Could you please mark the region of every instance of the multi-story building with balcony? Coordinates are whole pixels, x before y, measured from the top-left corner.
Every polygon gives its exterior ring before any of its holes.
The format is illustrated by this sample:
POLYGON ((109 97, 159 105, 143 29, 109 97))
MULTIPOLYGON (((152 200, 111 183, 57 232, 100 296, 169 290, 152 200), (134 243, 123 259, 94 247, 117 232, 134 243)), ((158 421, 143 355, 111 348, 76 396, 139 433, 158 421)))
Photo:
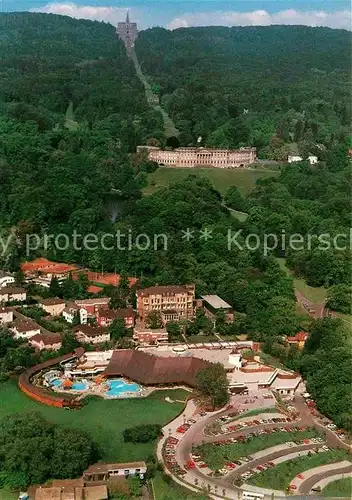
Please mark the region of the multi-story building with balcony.
POLYGON ((147 321, 148 316, 151 311, 160 311, 164 324, 170 321, 178 321, 182 319, 188 320, 193 318, 195 314, 195 285, 173 286, 156 286, 143 289, 137 291, 137 311, 138 319, 143 322, 147 321))

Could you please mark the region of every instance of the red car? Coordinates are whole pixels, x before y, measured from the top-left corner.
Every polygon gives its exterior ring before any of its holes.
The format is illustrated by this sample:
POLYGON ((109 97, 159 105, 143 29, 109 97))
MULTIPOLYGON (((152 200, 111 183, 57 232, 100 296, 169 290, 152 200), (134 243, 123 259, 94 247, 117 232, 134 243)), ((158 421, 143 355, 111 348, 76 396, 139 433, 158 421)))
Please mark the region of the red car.
POLYGON ((196 466, 195 462, 192 460, 188 460, 186 464, 185 463, 185 467, 188 471, 190 469, 194 469, 196 466))

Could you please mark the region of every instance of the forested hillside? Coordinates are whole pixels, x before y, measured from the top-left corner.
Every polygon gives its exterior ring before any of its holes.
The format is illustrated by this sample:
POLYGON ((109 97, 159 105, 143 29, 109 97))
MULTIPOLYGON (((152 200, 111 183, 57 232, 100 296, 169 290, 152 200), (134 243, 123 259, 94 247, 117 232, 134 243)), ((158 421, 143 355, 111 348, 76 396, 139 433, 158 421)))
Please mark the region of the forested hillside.
POLYGON ((112 190, 122 199, 131 201, 139 196, 144 177, 137 168, 133 168, 128 153, 134 151, 137 144, 143 143, 150 137, 162 136, 163 125, 161 116, 150 109, 146 102, 143 88, 121 42, 116 37, 113 26, 106 24, 53 15, 19 13, 15 14, 0 14, 0 174, 1 185, 0 198, 0 229, 21 224, 20 233, 48 231, 71 231, 77 224, 85 231, 93 231, 110 223, 104 200, 112 190))
POLYGON ((142 68, 161 95, 163 103, 181 132, 180 140, 183 145, 194 144, 199 135, 203 137, 205 144, 212 146, 236 147, 251 144, 257 147, 262 158, 286 159, 288 151, 311 152, 324 157, 324 148, 345 140, 349 132, 350 104, 349 84, 350 66, 350 40, 348 31, 300 26, 272 26, 268 27, 215 27, 178 29, 173 31, 157 28, 142 32, 137 40, 136 49, 142 68))

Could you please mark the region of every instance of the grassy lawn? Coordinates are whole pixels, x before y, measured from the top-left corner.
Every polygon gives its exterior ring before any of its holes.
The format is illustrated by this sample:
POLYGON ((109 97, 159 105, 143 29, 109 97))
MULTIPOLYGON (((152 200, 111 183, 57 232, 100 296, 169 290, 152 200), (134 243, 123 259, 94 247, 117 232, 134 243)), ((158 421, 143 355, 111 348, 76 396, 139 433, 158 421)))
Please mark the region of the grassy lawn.
POLYGON ((65 116, 65 125, 69 130, 73 131, 77 130, 78 126, 79 125, 77 121, 75 121, 73 109, 73 105, 72 101, 70 101, 65 116))
MULTIPOLYGON (((327 294, 327 290, 323 287, 312 287, 307 285, 304 279, 296 278, 293 275, 294 281, 294 287, 300 292, 309 300, 314 303, 323 302, 326 298, 327 294)), ((286 266, 286 262, 284 258, 276 258, 279 264, 281 269, 285 271, 288 275, 292 275, 292 271, 286 266)))
POLYGON ((244 212, 240 212, 235 210, 231 210, 230 212, 232 217, 233 217, 239 221, 240 222, 244 222, 247 220, 248 216, 248 214, 244 212))
POLYGON ((267 353, 261 352, 260 355, 261 361, 266 364, 270 365, 276 368, 285 369, 285 366, 276 358, 267 353))
POLYGON ((248 480, 248 483, 257 486, 282 490, 286 489, 297 474, 302 473, 312 468, 340 461, 345 459, 349 460, 349 454, 343 450, 330 450, 332 451, 318 453, 311 456, 307 456, 301 457, 281 463, 272 468, 257 474, 248 480))
POLYGON ((352 498, 352 477, 341 479, 330 483, 323 489, 322 493, 324 496, 329 498, 334 497, 339 497, 352 498))
POLYGON ((276 407, 270 407, 266 408, 262 408, 254 409, 247 412, 241 413, 242 414, 236 416, 233 420, 226 422, 227 423, 247 417, 263 414, 270 413, 279 413, 276 407))
POLYGON ((100 445, 102 453, 102 460, 110 462, 137 461, 147 459, 154 451, 154 443, 141 444, 123 443, 122 433, 125 428, 134 426, 143 423, 158 423, 164 425, 182 411, 183 403, 169 403, 165 401, 166 395, 175 400, 185 401, 190 393, 178 389, 174 390, 156 391, 147 398, 119 400, 105 400, 98 397, 90 398, 87 404, 80 410, 67 410, 46 406, 31 400, 18 389, 16 380, 0 384, 0 419, 14 413, 22 413, 32 411, 39 411, 47 420, 72 428, 78 428, 85 431, 100 445))
MULTIPOLYGON (((241 457, 248 456, 256 452, 290 441, 300 441, 307 438, 316 437, 319 435, 315 429, 310 429, 305 431, 283 432, 277 432, 267 435, 265 434, 251 438, 245 442, 239 443, 241 442, 225 445, 216 445, 208 443, 201 445, 196 448, 198 453, 203 457, 205 463, 213 470, 217 470, 223 467, 226 462, 236 460, 241 457)), ((262 410, 264 413, 265 409, 262 410)))
POLYGON ((228 169, 204 168, 179 168, 159 167, 156 171, 148 176, 149 184, 144 190, 144 194, 150 194, 160 187, 164 187, 171 184, 182 180, 191 174, 199 175, 208 179, 212 182, 215 188, 223 195, 229 187, 233 185, 237 186, 243 195, 247 195, 255 184, 256 180, 262 177, 268 177, 277 176, 279 172, 268 170, 228 169))
POLYGON ((217 337, 210 335, 211 336, 203 335, 195 335, 191 336, 186 336, 188 343, 195 343, 214 342, 219 342, 219 340, 217 337))
POLYGON ((18 500, 18 493, 13 492, 6 489, 0 489, 0 500, 18 500))
POLYGON ((173 481, 170 477, 165 474, 161 472, 157 472, 155 476, 152 481, 153 489, 156 500, 178 500, 182 499, 187 500, 204 500, 208 498, 208 497, 200 493, 198 494, 180 486, 179 484, 173 481))

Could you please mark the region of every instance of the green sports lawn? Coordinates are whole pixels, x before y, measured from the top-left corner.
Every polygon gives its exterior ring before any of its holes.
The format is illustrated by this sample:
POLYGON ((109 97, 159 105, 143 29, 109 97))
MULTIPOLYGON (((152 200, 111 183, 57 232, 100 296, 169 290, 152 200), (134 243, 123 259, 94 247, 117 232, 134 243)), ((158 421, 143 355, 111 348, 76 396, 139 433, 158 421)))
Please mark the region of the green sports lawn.
POLYGON ((99 397, 89 398, 88 402, 81 410, 67 410, 46 406, 31 400, 18 389, 16 380, 11 380, 0 385, 0 419, 14 413, 22 413, 32 411, 38 411, 48 420, 68 427, 84 430, 99 444, 102 452, 102 460, 111 462, 144 460, 154 453, 155 443, 142 444, 124 443, 122 433, 125 428, 144 423, 157 423, 164 425, 170 421, 182 411, 184 404, 179 402, 169 403, 164 400, 167 395, 174 400, 185 401, 189 393, 181 389, 156 391, 147 398, 118 400, 105 400, 99 397))
POLYGON ((233 169, 199 168, 180 168, 160 167, 153 173, 148 175, 148 185, 144 190, 144 194, 150 194, 159 188, 164 187, 173 183, 181 181, 189 175, 192 174, 198 175, 209 179, 217 190, 223 195, 229 187, 234 185, 239 188, 243 195, 247 195, 250 190, 254 187, 256 180, 262 177, 270 177, 279 175, 279 171, 250 169, 233 169))

